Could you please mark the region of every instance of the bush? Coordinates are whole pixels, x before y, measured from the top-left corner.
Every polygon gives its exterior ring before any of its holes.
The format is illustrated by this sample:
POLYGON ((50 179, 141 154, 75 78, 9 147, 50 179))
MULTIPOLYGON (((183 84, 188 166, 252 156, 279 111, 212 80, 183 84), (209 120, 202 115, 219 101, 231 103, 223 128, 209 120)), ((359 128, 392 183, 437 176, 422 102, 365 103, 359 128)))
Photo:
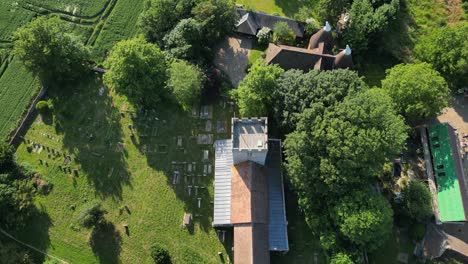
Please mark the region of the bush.
POLYGON ((168 251, 164 248, 157 244, 153 244, 150 249, 151 250, 150 255, 151 253, 151 258, 153 259, 155 264, 170 264, 172 263, 171 258, 168 251))
POLYGON ((313 18, 309 18, 305 20, 305 26, 304 31, 305 29, 306 34, 310 34, 310 35, 314 33, 320 26, 318 22, 313 18))
POLYGON ((36 105, 35 107, 37 111, 41 114, 47 113, 50 109, 49 110, 49 105, 47 101, 39 101, 36 105))
POLYGON ((292 30, 286 22, 278 22, 274 25, 273 32, 273 40, 275 43, 287 45, 292 45, 294 41, 295 37, 294 33, 292 30))
POLYGON ((101 208, 101 204, 97 201, 93 201, 85 206, 81 211, 78 217, 78 221, 81 226, 89 228, 97 225, 103 221, 104 219, 104 214, 107 212, 101 208))
POLYGON ((261 45, 265 45, 269 43, 271 39, 271 29, 267 27, 262 27, 258 32, 256 36, 257 36, 257 42, 261 45))

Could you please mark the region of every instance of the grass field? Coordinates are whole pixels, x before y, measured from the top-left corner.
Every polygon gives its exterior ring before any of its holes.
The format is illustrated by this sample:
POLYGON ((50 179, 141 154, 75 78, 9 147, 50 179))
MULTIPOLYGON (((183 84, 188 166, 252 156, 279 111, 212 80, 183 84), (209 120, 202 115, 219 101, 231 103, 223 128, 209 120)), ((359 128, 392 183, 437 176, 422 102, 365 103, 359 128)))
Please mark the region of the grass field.
POLYGON ((252 9, 258 11, 262 11, 271 14, 275 14, 289 17, 293 18, 302 7, 310 11, 311 15, 313 15, 314 9, 319 1, 320 0, 235 0, 236 4, 242 4, 246 8, 252 9))
POLYGON ((22 66, 18 60, 12 60, 5 69, 5 71, 0 76, 0 104, 2 107, 2 111, 0 111, 0 138, 5 138, 17 125, 20 118, 30 103, 34 94, 38 91, 39 87, 37 82, 22 66))
POLYGON ((78 16, 89 16, 87 17, 99 15, 100 12, 103 11, 105 5, 109 0, 91 0, 93 1, 85 0, 76 0, 72 1, 68 0, 23 0, 23 1, 48 9, 48 10, 64 12, 78 16))
POLYGON ((20 26, 29 21, 32 17, 34 13, 30 11, 24 9, 17 5, 15 1, 9 0, 2 0, 0 3, 0 40, 10 40, 13 32, 20 26))
MULTIPOLYGON (((54 121, 35 122, 24 137, 70 155, 73 161, 68 167, 79 170, 79 176, 75 177, 63 172, 58 168, 63 162, 63 156, 47 158, 47 151, 29 153, 24 143, 19 146, 17 153, 19 162, 28 163, 43 175, 44 179, 54 184, 54 190, 47 196, 40 196, 35 200, 38 207, 43 209, 44 217, 34 219, 28 229, 18 235, 22 239, 74 263, 116 263, 117 259, 125 263, 149 263, 149 245, 154 242, 159 242, 169 249, 176 263, 188 263, 192 260, 200 259, 200 263, 218 263, 218 251, 227 253, 211 227, 212 207, 212 175, 197 178, 197 184, 206 188, 199 190, 198 197, 202 197, 202 208, 198 209, 195 195, 188 196, 184 178, 175 188, 172 184, 172 161, 197 162, 197 173, 202 174, 202 149, 212 149, 210 145, 198 145, 190 138, 204 127, 204 122, 190 116, 171 104, 164 104, 146 116, 132 120, 128 111, 122 119, 119 113, 120 109, 132 110, 124 99, 108 95, 99 96, 99 90, 102 85, 98 80, 92 79, 78 87, 69 87, 75 93, 59 95, 54 121), (108 213, 105 218, 110 222, 109 231, 102 234, 93 234, 92 230, 75 229, 77 212, 88 202, 95 199, 101 200, 108 213), (195 227, 192 233, 180 227, 185 210, 195 214, 195 227), (90 247, 88 240, 110 239, 112 247, 108 248, 90 247), (175 136, 183 136, 185 151, 176 147, 175 136), (138 132, 135 140, 131 139, 128 124, 133 124, 138 132), (129 224, 130 236, 125 234, 122 223, 129 224), (119 141, 125 145, 124 151, 116 151, 119 141), (39 165, 39 158, 48 162, 48 167, 39 165), (120 211, 127 204, 132 213, 120 211), (53 139, 47 138, 44 134, 52 135, 53 139), (75 211, 70 208, 76 206, 75 211)), ((216 104, 213 120, 229 120, 228 114, 216 104)), ((229 134, 215 134, 216 137, 227 138, 229 134)))

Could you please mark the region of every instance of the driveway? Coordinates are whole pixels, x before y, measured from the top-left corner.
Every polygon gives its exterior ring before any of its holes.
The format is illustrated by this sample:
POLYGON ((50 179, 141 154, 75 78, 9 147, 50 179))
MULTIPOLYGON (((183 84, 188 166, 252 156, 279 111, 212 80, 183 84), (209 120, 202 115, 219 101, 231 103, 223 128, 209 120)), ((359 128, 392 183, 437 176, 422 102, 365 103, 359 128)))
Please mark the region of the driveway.
POLYGON ((240 81, 244 78, 246 74, 245 70, 247 66, 249 54, 252 47, 253 40, 245 37, 228 37, 217 47, 217 51, 215 56, 214 63, 217 68, 225 72, 229 77, 234 87, 237 87, 240 81))

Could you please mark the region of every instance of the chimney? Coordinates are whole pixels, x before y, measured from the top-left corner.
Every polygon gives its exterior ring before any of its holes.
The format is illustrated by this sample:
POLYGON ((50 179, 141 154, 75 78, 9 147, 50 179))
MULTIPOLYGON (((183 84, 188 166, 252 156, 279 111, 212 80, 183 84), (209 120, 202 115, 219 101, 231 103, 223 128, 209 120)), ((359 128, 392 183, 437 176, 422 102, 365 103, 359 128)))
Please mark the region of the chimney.
POLYGON ((326 21, 324 28, 324 29, 326 32, 330 32, 331 31, 331 27, 328 21, 326 21))

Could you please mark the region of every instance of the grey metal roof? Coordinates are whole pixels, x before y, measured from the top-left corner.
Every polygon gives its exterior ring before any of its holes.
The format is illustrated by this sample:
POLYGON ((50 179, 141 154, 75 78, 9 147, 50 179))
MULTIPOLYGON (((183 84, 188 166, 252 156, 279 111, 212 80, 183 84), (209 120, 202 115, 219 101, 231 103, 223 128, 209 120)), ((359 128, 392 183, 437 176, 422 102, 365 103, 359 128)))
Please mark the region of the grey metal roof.
POLYGON ((282 162, 281 149, 281 140, 268 140, 269 149, 265 166, 268 179, 268 184, 269 192, 268 196, 269 200, 269 247, 270 251, 288 251, 289 247, 287 229, 287 224, 285 206, 282 171, 281 166, 282 162))
POLYGON ((215 154, 215 172, 214 187, 215 191, 214 196, 214 213, 213 226, 231 225, 230 215, 231 207, 231 168, 233 163, 232 150, 232 143, 230 139, 218 140, 214 142, 215 154))
POLYGON ((267 149, 268 132, 267 125, 267 118, 246 118, 240 119, 236 118, 232 118, 232 134, 233 148, 238 149, 258 149, 260 150, 267 149))

